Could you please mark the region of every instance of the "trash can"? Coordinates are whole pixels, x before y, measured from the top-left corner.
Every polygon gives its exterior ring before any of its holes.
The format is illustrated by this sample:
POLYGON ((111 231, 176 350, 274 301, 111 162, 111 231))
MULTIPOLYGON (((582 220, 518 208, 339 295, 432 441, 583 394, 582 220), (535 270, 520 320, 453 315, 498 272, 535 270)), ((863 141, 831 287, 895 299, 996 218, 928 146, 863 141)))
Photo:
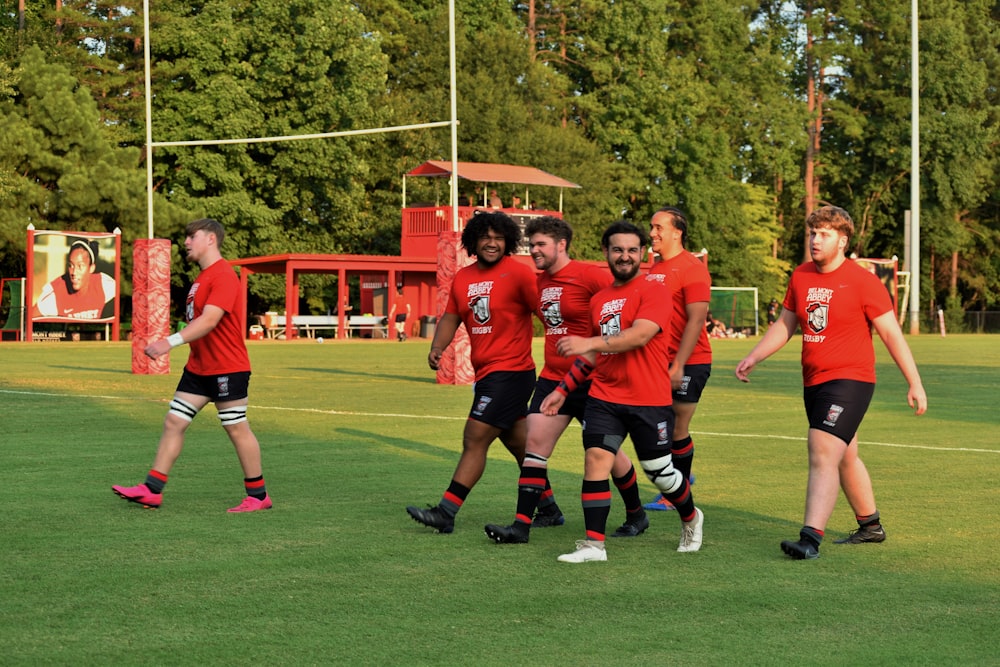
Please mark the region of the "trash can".
POLYGON ((434 316, 426 315, 421 317, 420 324, 420 336, 423 338, 433 338, 436 326, 436 317, 434 316))

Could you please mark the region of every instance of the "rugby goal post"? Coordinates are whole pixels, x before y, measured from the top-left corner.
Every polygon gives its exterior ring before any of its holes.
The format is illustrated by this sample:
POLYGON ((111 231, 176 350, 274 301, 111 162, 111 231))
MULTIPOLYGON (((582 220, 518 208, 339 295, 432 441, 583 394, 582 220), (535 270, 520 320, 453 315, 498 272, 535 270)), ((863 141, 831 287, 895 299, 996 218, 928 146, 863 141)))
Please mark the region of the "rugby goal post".
POLYGON ((760 319, 758 293, 758 287, 741 287, 711 286, 710 312, 712 316, 726 324, 727 331, 731 331, 736 335, 759 335, 759 325, 760 319))

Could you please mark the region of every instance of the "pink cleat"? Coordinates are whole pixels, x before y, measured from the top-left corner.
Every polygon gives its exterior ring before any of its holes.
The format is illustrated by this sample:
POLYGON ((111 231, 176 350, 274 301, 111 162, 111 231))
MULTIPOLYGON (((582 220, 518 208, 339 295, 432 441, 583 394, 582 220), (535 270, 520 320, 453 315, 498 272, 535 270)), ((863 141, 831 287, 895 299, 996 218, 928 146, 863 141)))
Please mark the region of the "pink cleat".
POLYGON ((231 513, 237 513, 250 512, 262 510, 267 510, 272 508, 272 502, 269 496, 266 495, 264 500, 259 500, 251 496, 247 496, 238 506, 230 508, 227 511, 231 513))
POLYGON ((130 487, 124 487, 117 485, 112 486, 113 492, 125 500, 139 504, 148 509, 154 509, 159 508, 162 502, 162 494, 158 493, 152 493, 145 483, 130 487))

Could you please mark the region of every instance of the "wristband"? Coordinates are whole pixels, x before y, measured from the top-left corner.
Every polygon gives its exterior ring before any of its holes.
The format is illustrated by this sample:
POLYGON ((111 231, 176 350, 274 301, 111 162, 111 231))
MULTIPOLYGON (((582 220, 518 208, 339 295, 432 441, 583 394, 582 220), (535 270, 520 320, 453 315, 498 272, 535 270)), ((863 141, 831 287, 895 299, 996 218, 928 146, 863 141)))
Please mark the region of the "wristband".
POLYGON ((166 340, 167 340, 171 348, 173 348, 184 344, 185 342, 180 332, 169 335, 166 340))
POLYGON ((566 396, 576 390, 579 386, 585 382, 595 367, 582 357, 578 357, 555 390, 566 396))

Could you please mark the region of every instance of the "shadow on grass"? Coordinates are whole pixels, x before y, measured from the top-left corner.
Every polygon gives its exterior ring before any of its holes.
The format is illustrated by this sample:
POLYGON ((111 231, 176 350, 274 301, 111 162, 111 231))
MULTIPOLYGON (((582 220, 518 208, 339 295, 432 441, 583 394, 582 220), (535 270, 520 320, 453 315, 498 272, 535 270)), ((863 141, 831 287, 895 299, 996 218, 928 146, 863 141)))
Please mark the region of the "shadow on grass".
POLYGON ((68 371, 75 372, 85 371, 90 372, 108 373, 128 375, 133 375, 131 368, 114 368, 106 366, 81 366, 59 365, 50 365, 49 368, 58 369, 64 369, 68 371))

